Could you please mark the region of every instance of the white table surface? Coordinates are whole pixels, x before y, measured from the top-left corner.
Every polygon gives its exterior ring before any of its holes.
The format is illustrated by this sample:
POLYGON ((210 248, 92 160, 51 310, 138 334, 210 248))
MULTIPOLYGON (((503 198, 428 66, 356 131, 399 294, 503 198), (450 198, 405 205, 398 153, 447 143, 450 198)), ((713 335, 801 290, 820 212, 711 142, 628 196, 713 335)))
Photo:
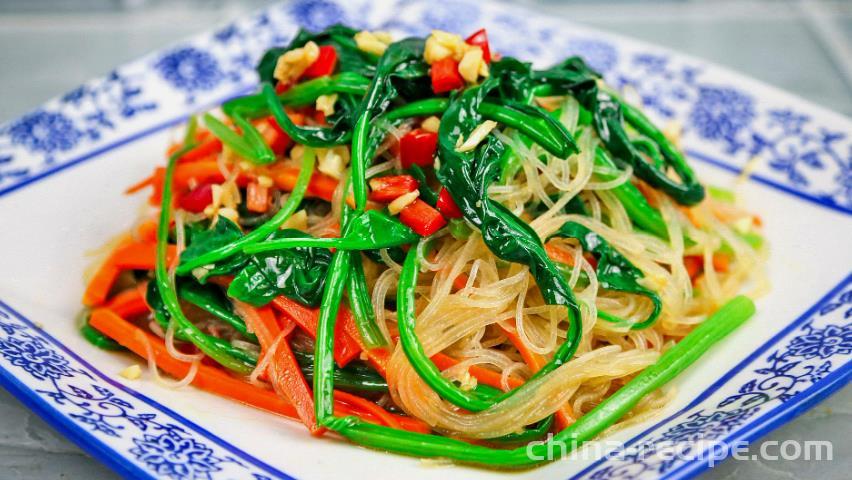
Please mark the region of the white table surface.
MULTIPOLYGON (((852 1, 601 1, 530 0, 523 2, 575 21, 667 46, 731 67, 852 117, 852 1)), ((109 69, 196 32, 200 32, 269 3, 256 0, 245 2, 227 1, 65 0, 0 0, 0 113, 0 122, 7 121, 109 69)), ((6 391, 0 389, 0 480, 17 479, 117 478, 115 474, 71 444, 24 407, 6 391)), ((847 387, 810 411, 760 440, 830 440, 834 442, 834 461, 727 461, 703 475, 709 479, 785 479, 789 478, 852 479, 852 448, 847 440, 852 432, 852 388, 847 387)))

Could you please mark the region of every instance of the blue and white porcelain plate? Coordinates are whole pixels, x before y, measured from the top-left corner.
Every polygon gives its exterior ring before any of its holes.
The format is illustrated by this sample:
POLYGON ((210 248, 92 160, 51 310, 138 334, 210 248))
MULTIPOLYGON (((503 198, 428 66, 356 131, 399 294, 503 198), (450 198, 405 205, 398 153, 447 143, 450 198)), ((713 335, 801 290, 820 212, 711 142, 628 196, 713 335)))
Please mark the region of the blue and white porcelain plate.
POLYGON ((287 42, 300 25, 316 30, 337 22, 403 34, 423 34, 433 27, 463 33, 485 25, 496 51, 534 59, 543 66, 569 53, 582 54, 616 86, 634 90, 657 122, 682 124, 685 149, 702 178, 716 184, 731 184, 747 163, 755 169, 741 189, 744 202, 763 217, 772 251, 769 263, 772 292, 758 301, 759 314, 674 381, 675 398, 662 414, 610 437, 633 447, 621 455, 559 461, 536 470, 510 474, 517 477, 619 479, 688 477, 707 467, 698 450, 712 441, 721 446, 755 438, 789 420, 848 382, 852 373, 852 121, 777 90, 694 58, 508 6, 479 2, 404 0, 380 2, 314 0, 280 5, 114 70, 0 128, 0 213, 4 226, 0 244, 0 382, 66 436, 123 475, 137 478, 206 479, 326 478, 352 473, 352 466, 377 478, 422 479, 456 474, 477 480, 507 475, 464 467, 426 465, 418 460, 366 450, 335 440, 309 438, 298 424, 191 388, 173 391, 148 380, 127 381, 116 374, 135 360, 95 349, 77 334, 74 318, 79 309, 88 250, 130 226, 142 198, 122 196, 122 191, 160 162, 174 127, 189 115, 256 87, 253 65, 266 48, 287 42), (680 445, 694 454, 670 459, 662 447, 680 445))

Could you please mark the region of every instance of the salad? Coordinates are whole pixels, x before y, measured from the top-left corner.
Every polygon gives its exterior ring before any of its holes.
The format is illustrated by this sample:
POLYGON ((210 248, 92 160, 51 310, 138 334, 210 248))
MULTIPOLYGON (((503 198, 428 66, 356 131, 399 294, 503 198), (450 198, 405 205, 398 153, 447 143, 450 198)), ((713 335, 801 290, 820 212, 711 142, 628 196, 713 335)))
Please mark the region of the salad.
MULTIPOLYGON (((420 457, 434 457, 495 468, 529 467, 546 461, 555 441, 574 447, 603 433, 642 421, 664 407, 673 394, 660 388, 753 314, 754 303, 740 291, 764 288, 762 269, 766 252, 759 217, 740 207, 735 191, 702 185, 680 149, 677 125, 659 128, 577 56, 543 69, 492 50, 485 29, 464 37, 444 31, 395 41, 387 32, 361 31, 338 24, 320 32, 300 31, 289 45, 268 50, 257 66, 261 88, 188 120, 181 140, 169 146, 165 163, 127 192, 150 191, 148 204, 135 226, 108 246, 109 252, 88 281, 81 333, 99 348, 131 352, 147 361, 150 378, 174 389, 189 385, 302 422, 313 436, 336 434, 363 446, 420 457)), ((130 380, 144 375, 136 364, 121 373, 130 380)))

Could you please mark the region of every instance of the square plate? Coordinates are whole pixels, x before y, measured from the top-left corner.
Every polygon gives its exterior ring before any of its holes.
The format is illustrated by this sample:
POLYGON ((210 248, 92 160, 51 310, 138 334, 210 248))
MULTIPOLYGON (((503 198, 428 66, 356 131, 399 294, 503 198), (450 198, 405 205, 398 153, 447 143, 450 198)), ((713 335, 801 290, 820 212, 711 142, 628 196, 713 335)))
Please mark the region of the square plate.
POLYGON ((84 254, 132 225, 141 198, 122 196, 122 190, 160 164, 173 127, 190 115, 256 87, 253 65, 265 48, 285 43, 300 25, 316 30, 339 21, 359 27, 422 35, 434 28, 464 33, 485 26, 496 51, 549 64, 568 54, 581 54, 616 87, 634 89, 655 121, 681 123, 686 151, 705 182, 729 185, 748 163, 752 176, 739 188, 745 205, 762 216, 772 251, 768 267, 773 291, 758 301, 758 314, 672 383, 676 397, 659 416, 610 437, 633 447, 616 456, 580 455, 533 470, 510 474, 519 478, 682 478, 707 468, 708 445, 754 439, 805 410, 849 381, 852 367, 852 121, 760 83, 693 58, 513 7, 482 2, 433 2, 418 0, 373 3, 315 0, 277 6, 119 68, 0 128, 0 215, 6 227, 0 237, 0 359, 1 383, 53 426, 123 475, 142 478, 326 478, 351 472, 352 464, 376 478, 435 478, 451 474, 476 479, 504 477, 508 474, 459 466, 427 466, 418 460, 362 449, 331 438, 319 440, 308 437, 297 423, 189 388, 174 392, 149 380, 127 381, 116 374, 138 358, 96 350, 79 336, 73 319, 80 308, 83 271, 90 261, 84 254), (664 453, 673 444, 690 454, 671 460, 664 453))

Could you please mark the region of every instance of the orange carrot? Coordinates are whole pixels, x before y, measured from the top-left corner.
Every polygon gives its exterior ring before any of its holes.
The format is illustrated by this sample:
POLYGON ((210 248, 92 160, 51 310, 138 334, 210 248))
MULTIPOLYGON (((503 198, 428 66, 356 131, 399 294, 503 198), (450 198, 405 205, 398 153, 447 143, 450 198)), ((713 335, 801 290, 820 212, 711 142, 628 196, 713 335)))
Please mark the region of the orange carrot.
POLYGON ((217 138, 213 137, 201 143, 194 148, 183 155, 177 162, 188 163, 203 160, 216 160, 216 155, 222 151, 222 142, 217 138))
MULTIPOLYGON (((530 350, 521 340, 516 331, 511 331, 501 327, 501 328, 510 341, 518 350, 522 358, 529 368, 534 373, 541 369, 547 362, 545 358, 539 354, 530 350)), ((566 428, 570 425, 575 422, 574 413, 570 405, 566 402, 555 412, 556 428, 560 431, 566 428)))
MULTIPOLYGON (((341 368, 360 355, 361 349, 356 340, 345 331, 344 325, 352 320, 348 318, 351 314, 346 306, 341 305, 339 309, 335 329, 335 338, 334 359, 341 368)), ((316 337, 319 313, 319 309, 307 307, 284 296, 280 296, 273 300, 272 305, 279 311, 292 319, 306 333, 314 338, 316 337)))
MULTIPOLYGON (((468 368, 468 372, 479 382, 498 389, 502 389, 501 374, 485 368, 475 365, 468 368)), ((439 353, 432 356, 431 359, 439 369, 444 370, 456 365, 461 362, 443 353, 439 353)), ((517 377, 509 376, 508 383, 511 388, 516 388, 525 382, 517 377)))
POLYGON ((113 311, 120 316, 124 318, 132 317, 150 311, 145 300, 145 289, 148 282, 141 282, 138 286, 129 288, 113 296, 104 306, 113 311))
POLYGON ((574 261, 573 254, 551 243, 547 243, 545 246, 545 250, 547 254, 552 260, 565 264, 569 266, 574 266, 574 261))
POLYGON ((136 237, 141 241, 156 242, 156 236, 158 224, 157 220, 148 220, 143 222, 136 226, 135 233, 136 237))
POLYGON ((132 185, 125 190, 125 194, 129 195, 137 192, 153 184, 154 176, 152 175, 135 184, 132 185))
POLYGON ((461 272, 453 281, 453 287, 455 290, 459 290, 464 289, 470 277, 465 273, 461 272))
POLYGON ((728 272, 730 267, 730 262, 731 258, 727 255, 722 253, 714 253, 712 260, 713 266, 716 271, 723 272, 728 272))
POLYGON ((89 282, 84 292, 83 299, 83 304, 90 307, 99 306, 104 303, 111 289, 121 272, 113 263, 110 258, 107 258, 94 275, 89 282))
POLYGON ((698 255, 690 255, 683 258, 684 265, 688 274, 690 278, 693 282, 703 270, 703 257, 698 255))
MULTIPOLYGON (((268 371, 270 381, 277 392, 286 397, 295 408, 298 415, 312 435, 320 435, 325 431, 317 425, 314 409, 314 404, 312 392, 297 363, 294 355, 286 339, 281 339, 275 348, 274 356, 268 371)), ((249 329, 255 333, 261 345, 261 354, 269 352, 281 331, 274 313, 270 307, 255 308, 239 301, 234 301, 237 310, 245 320, 249 329)))
MULTIPOLYGON (((89 323, 99 331, 143 358, 147 358, 149 346, 157 366, 166 373, 176 378, 183 378, 189 371, 191 364, 176 359, 169 354, 162 339, 142 330, 107 308, 97 308, 92 313, 89 323)), ((232 376, 221 369, 201 363, 191 385, 214 394, 229 398, 254 407, 291 418, 298 419, 297 410, 284 398, 279 396, 273 391, 259 387, 232 376)), ((335 400, 335 414, 339 416, 357 415, 361 412, 335 400)), ((405 417, 400 417, 399 421, 410 427, 414 425, 405 417)))
MULTIPOLYGON (((314 173, 310 181, 305 195, 309 197, 319 198, 331 202, 334 191, 337 187, 338 181, 330 176, 320 173, 314 173)), ((277 187, 282 190, 291 191, 295 186, 299 173, 300 169, 292 166, 273 166, 268 170, 277 187)))
MULTIPOLYGON (((103 305, 116 280, 122 271, 130 269, 149 270, 154 268, 156 252, 156 243, 150 242, 134 242, 128 238, 123 241, 119 245, 104 262, 89 282, 84 293, 83 304, 90 307, 103 305)), ((170 246, 167 254, 169 263, 175 258, 175 246, 170 246)))
MULTIPOLYGON (((99 308, 93 311, 89 321, 93 327, 143 358, 147 358, 147 344, 151 348, 155 362, 159 368, 176 378, 183 378, 189 371, 191 363, 180 361, 169 355, 162 340, 140 329, 108 309, 99 308)), ((201 363, 192 384, 203 390, 239 401, 252 406, 293 418, 298 417, 295 408, 273 392, 250 384, 236 378, 217 368, 201 363)))
MULTIPOLYGON (((117 248, 112 255, 114 265, 121 270, 151 270, 155 268, 156 253, 157 245, 155 242, 134 242, 117 248)), ((167 245, 167 262, 171 263, 174 259, 176 255, 176 246, 172 245, 167 245)))
POLYGON ((248 184, 247 189, 247 209, 252 212, 261 213, 268 211, 270 204, 269 188, 261 186, 258 182, 253 181, 248 184))

